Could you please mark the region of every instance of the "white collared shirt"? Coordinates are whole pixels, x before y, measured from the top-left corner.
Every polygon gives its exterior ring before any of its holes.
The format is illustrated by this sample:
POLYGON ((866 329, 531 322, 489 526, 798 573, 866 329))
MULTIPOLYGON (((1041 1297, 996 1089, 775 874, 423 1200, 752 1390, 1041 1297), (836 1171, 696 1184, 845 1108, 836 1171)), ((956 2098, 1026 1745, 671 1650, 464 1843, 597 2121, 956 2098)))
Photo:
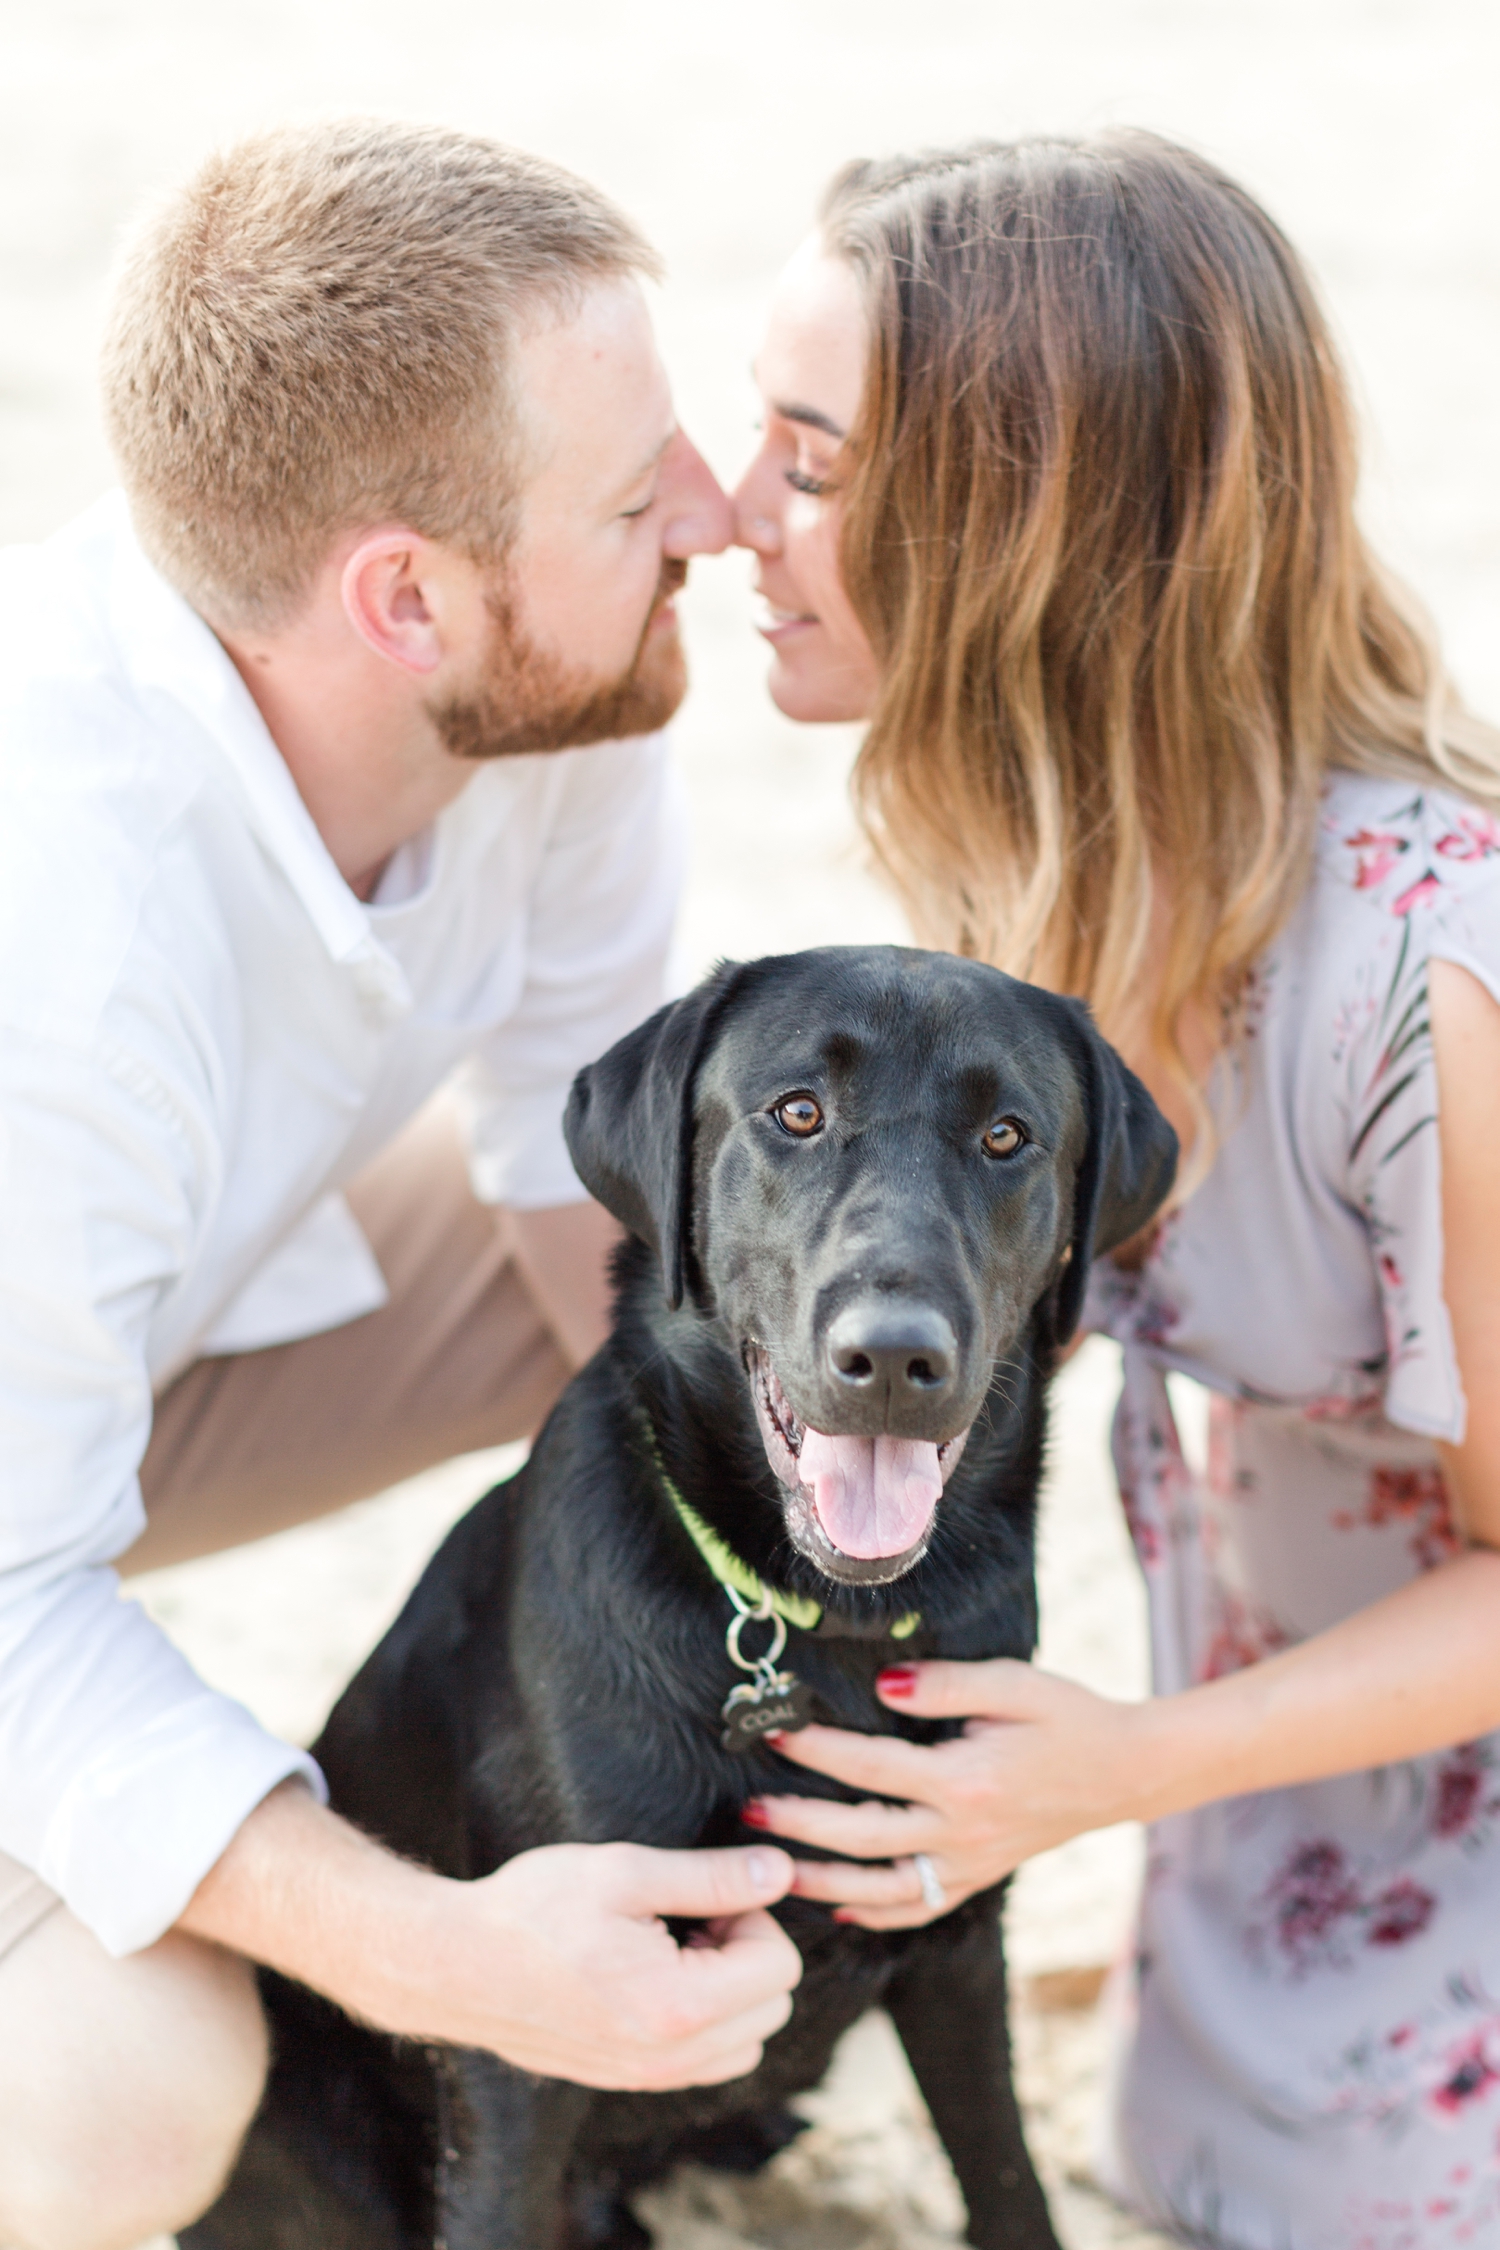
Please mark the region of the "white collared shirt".
POLYGON ((0 552, 0 1848, 41 1874, 115 1953, 146 1945, 171 1924, 247 1813, 284 1774, 317 1769, 204 1684, 119 1586, 112 1564, 144 1526, 137 1476, 154 1395, 196 1355, 286 1341, 373 1310, 385 1295, 378 1268, 339 1191, 466 1059, 474 1182, 484 1199, 537 1208, 581 1197, 559 1130, 571 1076, 661 1000, 681 858, 681 831, 662 738, 494 762, 391 865, 369 906, 340 877, 240 677, 212 632, 144 561, 116 497, 43 546, 0 552))

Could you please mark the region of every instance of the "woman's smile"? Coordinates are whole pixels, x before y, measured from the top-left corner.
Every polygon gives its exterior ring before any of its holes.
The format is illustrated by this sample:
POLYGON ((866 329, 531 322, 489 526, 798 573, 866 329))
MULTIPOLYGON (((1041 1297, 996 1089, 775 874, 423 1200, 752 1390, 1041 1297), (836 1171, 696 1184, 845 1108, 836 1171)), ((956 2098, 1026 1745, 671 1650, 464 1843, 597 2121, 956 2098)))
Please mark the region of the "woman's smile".
POLYGON ((855 277, 846 262, 830 256, 814 236, 793 256, 778 285, 755 372, 763 407, 762 442, 735 495, 738 542, 757 555, 758 630, 774 652, 768 691, 789 717, 809 722, 859 720, 870 715, 879 678, 867 636, 843 588, 839 557, 842 482, 849 465, 848 436, 858 416, 864 371, 866 322, 855 277))
POLYGON ((779 606, 763 593, 758 593, 759 612, 755 629, 774 646, 781 646, 799 631, 818 626, 820 621, 812 612, 795 608, 779 606))

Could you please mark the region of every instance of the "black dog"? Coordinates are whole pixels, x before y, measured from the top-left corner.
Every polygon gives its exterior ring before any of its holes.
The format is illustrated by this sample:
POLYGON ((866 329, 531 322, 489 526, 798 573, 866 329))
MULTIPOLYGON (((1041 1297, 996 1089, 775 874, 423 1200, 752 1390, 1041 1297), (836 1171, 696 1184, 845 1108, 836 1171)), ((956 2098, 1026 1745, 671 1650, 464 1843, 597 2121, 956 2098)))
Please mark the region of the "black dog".
MULTIPOLYGON (((568 1388, 520 1475, 484 1498, 442 1546, 397 1623, 342 1698, 317 1749, 337 1807, 375 1837, 456 1877, 477 1877, 532 1845, 625 1838, 671 1848, 746 1841, 741 1806, 765 1789, 845 1793, 776 1759, 757 1734, 817 1712, 848 1727, 933 1739, 953 1730, 895 1718, 874 1698, 874 1675, 897 1656, 1028 1657, 1034 1644, 1033 1523, 1048 1370, 1075 1325, 1091 1258, 1140 1230, 1170 1186, 1176 1141, 1145 1091, 1097 1035, 1084 1009, 968 961, 893 948, 844 948, 726 967, 579 1075, 568 1115, 579 1176, 635 1237, 620 1256, 613 1339, 568 1388), (791 1621, 781 1661, 736 1674, 725 1632, 763 1589, 791 1621)), ((777 1910, 805 1959, 793 2016, 749 2079, 669 2095, 609 2095, 531 2077, 478 2052, 414 2048, 363 2029, 301 1987, 266 1977, 277 2055, 266 2102, 225 2196, 182 2243, 207 2250, 594 2250, 649 2241, 624 2199, 686 2153, 748 2166, 790 2136, 785 2101, 819 2081, 840 2034, 873 2004, 889 2009, 964 2190, 971 2242, 991 2250, 1056 2250, 1010 2086, 998 1888, 922 1930, 871 1934, 795 1899, 777 1910)), ((750 1665, 781 1627, 776 1614, 742 1630, 750 1665)))

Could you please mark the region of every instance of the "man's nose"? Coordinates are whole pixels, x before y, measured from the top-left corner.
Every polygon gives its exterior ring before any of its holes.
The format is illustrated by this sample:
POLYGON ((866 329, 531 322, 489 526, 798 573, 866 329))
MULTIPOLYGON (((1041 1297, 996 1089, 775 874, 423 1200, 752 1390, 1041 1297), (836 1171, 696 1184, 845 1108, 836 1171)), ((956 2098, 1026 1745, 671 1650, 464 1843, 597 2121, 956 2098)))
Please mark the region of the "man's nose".
POLYGON ((670 479, 667 512, 662 544, 664 555, 683 560, 695 555, 721 553, 732 543, 735 513, 730 499, 693 443, 679 430, 662 465, 664 477, 670 479))

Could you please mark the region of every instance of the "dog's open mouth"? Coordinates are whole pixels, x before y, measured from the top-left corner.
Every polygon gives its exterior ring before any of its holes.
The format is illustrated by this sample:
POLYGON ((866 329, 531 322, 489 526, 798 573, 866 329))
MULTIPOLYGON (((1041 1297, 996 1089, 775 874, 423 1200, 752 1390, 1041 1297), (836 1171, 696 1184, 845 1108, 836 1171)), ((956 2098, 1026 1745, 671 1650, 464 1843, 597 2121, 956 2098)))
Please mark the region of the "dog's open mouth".
POLYGON ((800 1547, 830 1575, 848 1582, 880 1584, 905 1574, 925 1553, 941 1492, 964 1447, 967 1430, 942 1444, 882 1434, 874 1437, 820 1433, 795 1414, 765 1350, 752 1344, 745 1353, 759 1424, 769 1464, 786 1493, 788 1526, 800 1547))

